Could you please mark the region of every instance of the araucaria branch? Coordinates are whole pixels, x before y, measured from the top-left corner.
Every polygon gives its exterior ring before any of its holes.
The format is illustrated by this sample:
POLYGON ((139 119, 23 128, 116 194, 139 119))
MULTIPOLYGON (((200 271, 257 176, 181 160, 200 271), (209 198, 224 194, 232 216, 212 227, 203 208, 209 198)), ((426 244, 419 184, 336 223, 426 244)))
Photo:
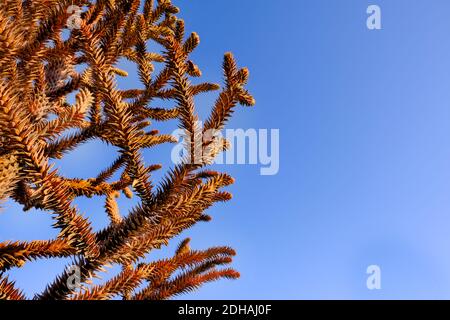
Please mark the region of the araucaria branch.
POLYGON ((229 264, 235 253, 230 247, 215 247, 202 251, 191 250, 188 238, 181 243, 172 258, 146 263, 146 255, 152 250, 167 245, 169 240, 197 223, 211 221, 205 211, 216 202, 231 200, 231 195, 222 189, 234 182, 229 175, 206 169, 216 155, 227 148, 228 142, 215 136, 201 137, 200 151, 193 141, 208 130, 221 130, 238 104, 251 106, 255 101, 245 88, 249 74, 247 68, 239 69, 232 55, 227 52, 223 65, 225 80, 223 88, 213 83, 194 82, 201 74, 200 68, 188 57, 200 42, 197 33, 186 35, 184 21, 176 17, 179 10, 168 0, 151 1, 127 0, 2 0, 0 4, 0 199, 18 202, 24 210, 39 209, 32 214, 50 214, 60 234, 54 239, 25 242, 0 242, 0 299, 28 299, 8 276, 8 271, 36 259, 71 257, 78 271, 78 285, 70 285, 71 269, 67 269, 33 298, 38 299, 110 299, 118 296, 124 299, 166 299, 196 289, 204 283, 224 278, 236 278, 240 275, 235 271, 221 266, 229 264), (117 149, 117 158, 96 176, 86 179, 65 177, 52 165, 70 152, 77 152, 79 145, 96 139, 117 149), (182 162, 168 171, 162 183, 153 185, 151 176, 153 171, 162 169, 161 165, 144 163, 143 150, 163 144, 176 142, 176 137, 160 133, 153 128, 153 124, 173 118, 191 139, 186 146, 189 152, 182 162), (102 196, 105 202, 104 210, 111 223, 102 230, 94 232, 90 222, 73 203, 78 197, 102 196), (194 97, 200 93, 222 89, 203 127, 199 128, 194 97), (125 59, 136 64, 141 84, 140 88, 123 90, 118 86, 117 77, 127 77, 127 72, 118 68, 119 61, 125 59), (103 284, 93 286, 90 280, 111 263, 124 266, 119 274, 103 284), (139 197, 139 204, 128 213, 120 212, 116 199, 121 194, 139 197), (160 99, 173 102, 173 108, 163 108, 154 105, 160 99), (159 53, 148 49, 153 41, 163 48, 159 53))

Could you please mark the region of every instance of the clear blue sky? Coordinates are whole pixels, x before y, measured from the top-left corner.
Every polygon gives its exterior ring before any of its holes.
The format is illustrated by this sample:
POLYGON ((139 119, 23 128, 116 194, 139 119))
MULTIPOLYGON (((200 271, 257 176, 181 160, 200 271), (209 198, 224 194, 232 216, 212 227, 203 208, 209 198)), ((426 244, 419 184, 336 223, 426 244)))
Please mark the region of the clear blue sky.
MULTIPOLYGON (((253 110, 241 108, 230 123, 229 128, 280 128, 280 173, 275 176, 259 176, 259 166, 233 166, 225 167, 237 180, 231 190, 235 196, 232 202, 212 208, 213 222, 197 226, 184 235, 193 237, 192 246, 196 248, 227 244, 238 250, 234 265, 242 274, 241 280, 216 282, 187 297, 214 299, 329 299, 450 298, 450 2, 446 0, 372 0, 280 0, 194 0, 174 2, 181 7, 188 30, 199 32, 202 43, 193 56, 208 80, 221 81, 220 65, 224 51, 233 51, 240 65, 247 65, 252 73, 249 88, 257 100, 257 105, 253 110), (381 6, 383 31, 369 31, 366 27, 366 9, 371 3, 381 6), (382 290, 370 292, 366 287, 366 267, 373 264, 380 265, 382 272, 382 290)), ((21 213, 18 208, 11 206, 0 216, 0 240, 46 239, 56 235, 56 231, 49 231, 50 217, 42 212, 21 213)), ((104 166, 104 159, 112 159, 111 150, 97 143, 86 145, 80 153, 70 155, 58 165, 65 174, 88 177, 104 166)), ((34 262, 10 274, 29 293, 42 290, 46 282, 62 270, 65 261, 34 262)), ((80 201, 78 207, 94 217, 96 230, 104 225, 100 202, 80 201)), ((168 160, 170 147, 146 154, 148 163, 168 160)), ((215 96, 200 98, 198 108, 207 108, 215 96)), ((132 75, 127 85, 134 87, 137 77, 132 75)), ((123 210, 129 207, 123 200, 123 210)))

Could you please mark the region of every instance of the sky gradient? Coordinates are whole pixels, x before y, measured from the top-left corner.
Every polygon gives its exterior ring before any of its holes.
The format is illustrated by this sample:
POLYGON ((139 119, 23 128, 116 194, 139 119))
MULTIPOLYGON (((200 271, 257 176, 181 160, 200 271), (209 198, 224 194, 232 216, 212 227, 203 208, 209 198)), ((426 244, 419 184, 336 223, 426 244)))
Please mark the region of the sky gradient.
MULTIPOLYGON (((229 189, 235 195, 231 202, 215 206, 209 212, 214 218, 211 223, 198 225, 182 235, 192 237, 192 247, 201 249, 216 245, 230 245, 239 252, 233 265, 242 275, 240 280, 215 282, 184 298, 208 299, 450 299, 450 25, 448 0, 372 0, 282 0, 204 0, 174 1, 186 22, 187 30, 199 32, 201 44, 191 57, 202 69, 205 81, 222 82, 221 64, 224 52, 233 51, 240 65, 250 68, 251 75, 248 88, 258 101, 254 109, 239 107, 227 128, 280 129, 280 170, 276 176, 260 176, 260 166, 250 165, 218 166, 236 177, 236 184, 229 189), (382 12, 382 30, 370 31, 366 28, 366 8, 372 4, 380 5, 382 12), (381 290, 371 291, 366 288, 366 267, 379 264, 382 273, 381 290)), ((57 230, 50 230, 51 218, 48 213, 33 211, 24 214, 16 205, 9 203, 0 215, 0 241, 13 240, 49 239, 56 236, 57 230)), ((61 172, 69 176, 90 177, 115 158, 112 150, 98 142, 87 144, 58 163, 61 172)), ((9 274, 29 295, 42 290, 47 282, 62 271, 67 261, 51 259, 31 263, 9 274)), ((106 224, 101 201, 77 201, 80 209, 93 219, 96 231, 106 224)), ((168 163, 171 146, 148 151, 145 156, 147 163, 168 163)), ((208 110, 216 95, 209 94, 196 100, 203 115, 208 110)), ((171 254, 178 241, 174 241, 167 251, 151 253, 149 259, 171 254)), ((132 74, 122 86, 136 87, 138 76, 132 74)), ((177 126, 174 122, 157 127, 168 133, 177 126)), ((123 213, 132 206, 122 196, 120 202, 123 213)))

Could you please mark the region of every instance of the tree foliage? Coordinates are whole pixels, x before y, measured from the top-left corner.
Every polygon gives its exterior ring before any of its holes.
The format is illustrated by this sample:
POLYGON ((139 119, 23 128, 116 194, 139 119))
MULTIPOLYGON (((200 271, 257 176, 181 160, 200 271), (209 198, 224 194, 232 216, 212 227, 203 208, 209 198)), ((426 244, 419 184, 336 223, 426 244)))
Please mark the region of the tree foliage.
MULTIPOLYGON (((165 299, 196 289, 204 283, 222 278, 236 278, 240 275, 232 269, 220 267, 229 264, 235 252, 229 247, 215 247, 202 251, 190 250, 188 238, 181 243, 172 258, 153 262, 145 262, 147 253, 168 244, 169 240, 195 224, 212 219, 204 212, 215 203, 231 199, 231 195, 222 189, 234 182, 229 175, 206 169, 213 158, 227 147, 227 142, 216 137, 201 140, 200 161, 193 162, 186 159, 168 171, 162 183, 154 186, 151 175, 153 171, 161 169, 161 165, 144 163, 143 150, 176 141, 175 137, 161 134, 153 128, 154 123, 175 119, 187 135, 196 136, 212 129, 222 129, 238 104, 249 106, 255 101, 245 88, 249 74, 247 68, 239 69, 231 53, 225 54, 223 66, 225 81, 223 88, 216 84, 192 81, 202 75, 200 69, 189 57, 200 41, 196 32, 186 36, 184 22, 176 16, 179 10, 168 0, 99 0, 95 1, 79 0, 2 0, 0 4, 0 200, 11 199, 27 210, 34 208, 52 215, 59 234, 54 240, 0 243, 0 299, 27 299, 7 276, 8 271, 38 258, 72 257, 80 272, 81 287, 72 288, 68 283, 70 273, 66 270, 47 286, 35 299, 110 299, 118 296, 127 299, 165 299), (99 140, 118 149, 116 160, 92 178, 82 179, 64 177, 52 164, 91 140, 99 140), (105 202, 104 209, 111 223, 102 230, 94 232, 90 222, 74 204, 75 198, 102 196, 105 202), (221 90, 203 127, 199 128, 194 96, 213 90, 221 90), (136 64, 141 84, 140 88, 123 90, 117 85, 117 77, 127 77, 127 72, 117 67, 122 58, 136 64), (93 277, 109 264, 119 264, 123 267, 119 275, 100 285, 90 284, 93 277), (115 199, 120 194, 139 197, 139 204, 127 213, 121 213, 115 199), (67 10, 72 4, 84 8, 78 27, 66 37, 68 22, 74 16, 67 10), (173 108, 156 107, 155 102, 161 99, 173 102, 173 108), (158 52, 149 51, 149 42, 164 48, 158 52), (75 101, 70 101, 70 95, 76 96, 75 101)), ((198 149, 188 145, 191 155, 198 149)))

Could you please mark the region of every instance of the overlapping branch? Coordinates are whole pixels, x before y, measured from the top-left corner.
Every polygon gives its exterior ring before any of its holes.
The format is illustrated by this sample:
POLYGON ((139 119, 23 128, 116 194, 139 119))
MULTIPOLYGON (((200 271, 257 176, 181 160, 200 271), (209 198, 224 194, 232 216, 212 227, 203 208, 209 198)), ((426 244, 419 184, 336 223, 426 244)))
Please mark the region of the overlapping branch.
MULTIPOLYGON (((189 56, 199 46, 200 38, 195 32, 187 36, 184 22, 176 16, 179 10, 168 0, 145 0, 141 11, 141 0, 61 0, 30 1, 8 0, 0 3, 0 201, 10 198, 27 210, 34 208, 51 214, 60 233, 56 239, 45 241, 15 242, 9 241, 0 243, 0 273, 37 259, 71 257, 79 271, 79 287, 69 286, 70 273, 67 269, 34 298, 39 299, 108 299, 118 296, 128 299, 165 299, 194 290, 204 283, 224 278, 236 279, 239 275, 235 270, 216 268, 230 263, 235 251, 224 246, 200 251, 190 250, 189 240, 183 241, 172 258, 154 262, 146 262, 147 253, 168 244, 170 240, 197 223, 212 220, 205 211, 217 202, 230 200, 232 195, 222 189, 235 181, 229 175, 204 169, 218 153, 226 149, 227 141, 203 136, 209 130, 221 130, 238 104, 251 106, 256 102, 245 88, 249 75, 247 68, 239 69, 232 55, 227 53, 222 64, 226 82, 204 125, 200 129, 194 96, 221 89, 219 85, 207 82, 194 83, 194 78, 201 77, 201 70, 189 56), (76 152, 79 146, 94 139, 116 147, 117 158, 93 178, 65 178, 53 164, 70 152, 76 152), (179 127, 192 139, 185 139, 188 157, 168 172, 160 185, 153 185, 152 172, 161 169, 161 164, 146 164, 142 151, 167 143, 178 143, 176 139, 153 128, 154 122, 176 120, 179 127), (111 223, 99 232, 94 232, 90 222, 74 204, 76 197, 103 196, 105 212, 111 223), (127 72, 117 66, 123 58, 136 65, 141 84, 139 88, 123 90, 118 85, 117 77, 127 77, 127 72), (93 286, 88 283, 108 264, 122 264, 122 271, 104 284, 93 286), (121 192, 128 197, 137 196, 140 203, 129 212, 121 212, 116 200, 121 192), (78 28, 67 30, 70 4, 84 7, 78 28), (173 102, 173 107, 168 109, 155 106, 157 99, 173 102), (149 43, 157 44, 163 48, 160 52, 151 52, 149 43)), ((24 295, 5 276, 0 278, 0 299, 25 299, 24 295)))

